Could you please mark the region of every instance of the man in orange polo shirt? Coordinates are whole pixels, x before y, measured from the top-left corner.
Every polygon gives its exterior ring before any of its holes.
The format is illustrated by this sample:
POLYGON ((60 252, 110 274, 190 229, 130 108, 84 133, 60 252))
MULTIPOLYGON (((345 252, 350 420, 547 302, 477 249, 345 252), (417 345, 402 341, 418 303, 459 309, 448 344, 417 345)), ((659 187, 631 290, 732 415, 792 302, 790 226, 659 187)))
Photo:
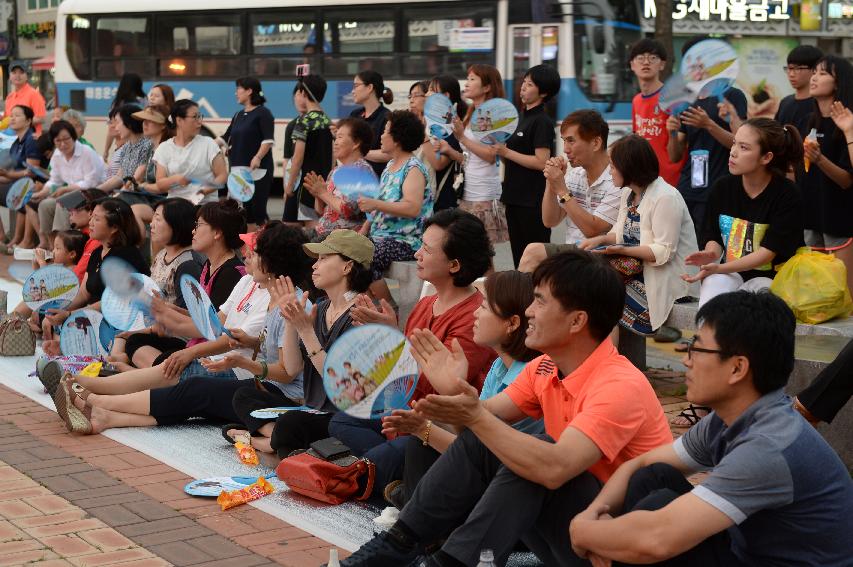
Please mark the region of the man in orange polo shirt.
POLYGON ((44 98, 37 90, 28 83, 29 65, 26 61, 13 61, 10 67, 10 79, 13 89, 6 98, 4 116, 9 116, 12 108, 17 105, 22 105, 30 107, 34 113, 35 119, 33 123, 36 131, 36 135, 40 135, 42 130, 42 123, 46 115, 46 106, 44 98))
POLYGON ((481 403, 476 390, 458 376, 458 395, 430 395, 416 403, 415 410, 437 423, 466 428, 423 478, 394 526, 367 543, 341 565, 402 566, 412 563, 428 547, 446 537, 441 549, 416 564, 426 566, 476 566, 482 549, 493 549, 495 564, 504 565, 516 542, 521 539, 547 566, 583 564, 570 548, 568 522, 597 496, 601 486, 622 463, 673 440, 655 393, 644 375, 616 351, 608 336, 622 314, 625 289, 616 272, 595 255, 579 250, 570 250, 546 259, 534 272, 535 299, 526 312, 529 318, 526 346, 546 353, 528 364, 515 381, 501 393, 481 403), (544 419, 546 435, 534 436, 515 430, 509 424, 527 417, 544 419))

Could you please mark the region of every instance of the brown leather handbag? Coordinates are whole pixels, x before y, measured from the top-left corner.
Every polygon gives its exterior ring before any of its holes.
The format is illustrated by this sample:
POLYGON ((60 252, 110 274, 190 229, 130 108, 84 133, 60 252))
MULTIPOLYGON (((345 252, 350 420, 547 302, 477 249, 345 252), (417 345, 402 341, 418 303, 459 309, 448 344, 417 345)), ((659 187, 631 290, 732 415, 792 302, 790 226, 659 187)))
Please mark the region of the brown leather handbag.
POLYGON ((5 356, 32 356, 35 352, 36 342, 35 335, 26 322, 16 317, 14 317, 0 323, 0 355, 5 356))
POLYGON ((276 472, 277 477, 286 483, 291 490, 314 499, 331 504, 340 504, 350 499, 365 500, 371 495, 375 479, 375 465, 370 460, 349 455, 331 460, 326 460, 312 448, 303 452, 286 457, 277 465, 276 472), (359 490, 358 479, 367 474, 366 488, 361 494, 356 496, 359 490))

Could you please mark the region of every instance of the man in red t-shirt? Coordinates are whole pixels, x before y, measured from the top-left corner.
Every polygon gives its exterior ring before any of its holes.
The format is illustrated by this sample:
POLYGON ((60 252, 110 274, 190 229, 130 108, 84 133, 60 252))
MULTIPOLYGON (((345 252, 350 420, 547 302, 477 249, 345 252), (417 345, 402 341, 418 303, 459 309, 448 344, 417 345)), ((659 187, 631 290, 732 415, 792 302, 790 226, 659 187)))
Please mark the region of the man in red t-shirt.
POLYGON ((425 565, 476 565, 482 548, 494 551, 494 563, 503 566, 519 538, 547 565, 579 564, 582 560, 572 552, 567 529, 571 519, 595 498, 601 486, 621 463, 671 441, 671 432, 655 394, 646 377, 618 352, 608 336, 621 315, 626 291, 620 278, 601 258, 580 250, 570 250, 546 259, 534 272, 535 299, 526 312, 529 322, 525 345, 546 354, 530 362, 508 388, 486 401, 480 401, 476 389, 457 375, 458 395, 430 395, 415 404, 414 410, 437 423, 465 428, 422 479, 393 527, 364 545, 341 565, 407 565, 424 549, 444 539, 441 549, 427 559, 425 565), (544 420, 546 435, 528 435, 509 425, 527 417, 544 420))
POLYGON ((670 161, 666 148, 670 133, 666 130, 666 122, 669 115, 659 107, 659 98, 663 83, 660 77, 666 65, 667 53, 662 44, 657 40, 646 38, 633 45, 629 55, 630 66, 638 81, 640 90, 632 100, 632 130, 650 142, 659 160, 661 177, 673 187, 677 186, 681 170, 686 160, 686 153, 677 164, 670 161))

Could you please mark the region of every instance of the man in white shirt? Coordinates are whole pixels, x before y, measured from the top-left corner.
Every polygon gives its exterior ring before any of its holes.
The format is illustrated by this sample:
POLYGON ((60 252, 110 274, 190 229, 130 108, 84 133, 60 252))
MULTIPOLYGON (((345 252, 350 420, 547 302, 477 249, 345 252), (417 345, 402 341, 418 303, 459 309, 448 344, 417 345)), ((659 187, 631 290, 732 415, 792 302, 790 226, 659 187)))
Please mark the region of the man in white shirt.
POLYGON ((610 230, 618 214, 622 188, 614 187, 607 150, 608 124, 599 113, 593 110, 578 110, 568 115, 561 124, 561 131, 566 157, 554 157, 549 159, 543 172, 547 181, 542 207, 542 219, 545 226, 551 228, 566 220, 566 244, 550 244, 534 243, 527 246, 519 266, 520 271, 532 272, 541 261, 548 257, 591 237, 606 233, 610 230))
POLYGON ((53 142, 55 149, 50 162, 50 179, 45 184, 43 189, 33 196, 33 201, 39 201, 38 208, 40 241, 52 246, 53 235, 58 231, 67 230, 70 226, 68 211, 61 207, 57 207, 57 199, 62 195, 83 189, 95 188, 104 182, 106 173, 104 161, 92 148, 77 141, 78 136, 74 127, 68 121, 58 120, 51 125, 48 134, 53 142))

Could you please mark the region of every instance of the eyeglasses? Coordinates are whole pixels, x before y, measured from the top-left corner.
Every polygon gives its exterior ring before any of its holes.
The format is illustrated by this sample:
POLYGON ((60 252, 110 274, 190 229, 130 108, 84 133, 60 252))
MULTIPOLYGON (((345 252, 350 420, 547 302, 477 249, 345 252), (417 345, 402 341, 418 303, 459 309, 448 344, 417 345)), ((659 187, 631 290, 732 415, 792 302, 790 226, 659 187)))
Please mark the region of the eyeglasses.
POLYGON ((423 94, 413 94, 408 96, 408 100, 410 100, 410 101, 417 98, 423 98, 427 95, 423 94))
POLYGON ((69 142, 69 141, 73 142, 74 141, 72 137, 68 136, 64 137, 60 137, 54 138, 54 144, 63 143, 69 142))
POLYGON ((649 63, 657 63, 661 61, 661 59, 659 56, 652 54, 642 54, 634 57, 634 61, 642 63, 644 62, 649 63))
POLYGON ((695 343, 698 337, 694 337, 689 340, 687 344, 687 356, 688 360, 692 359, 692 354, 695 352, 703 353, 718 354, 723 357, 729 357, 734 355, 726 351, 714 349, 707 349, 695 346, 695 343))
POLYGON ((354 82, 353 85, 353 89, 354 89, 360 86, 365 86, 365 83, 359 82, 354 82))
POLYGON ((204 117, 203 113, 199 113, 194 115, 189 115, 185 117, 188 121, 189 120, 203 121, 204 117))
POLYGON ((782 71, 788 73, 788 72, 805 71, 812 71, 813 69, 806 65, 788 65, 786 66, 782 66, 782 71))
POLYGON ((202 226, 211 226, 207 223, 202 221, 197 221, 195 224, 195 229, 197 229, 201 227, 202 226))

